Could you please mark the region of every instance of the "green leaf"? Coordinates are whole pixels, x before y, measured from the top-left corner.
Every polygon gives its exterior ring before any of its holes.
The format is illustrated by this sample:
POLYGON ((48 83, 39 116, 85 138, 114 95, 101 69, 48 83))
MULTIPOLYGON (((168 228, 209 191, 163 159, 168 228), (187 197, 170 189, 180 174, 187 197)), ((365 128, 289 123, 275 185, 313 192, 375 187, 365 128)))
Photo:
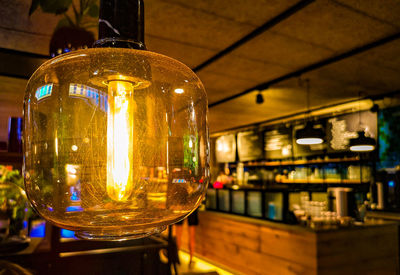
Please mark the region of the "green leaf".
POLYGON ((95 4, 91 4, 88 10, 88 14, 90 17, 97 18, 99 15, 99 9, 98 5, 94 3, 95 4))
POLYGON ((40 1, 41 0, 32 0, 31 5, 29 11, 29 16, 32 15, 35 10, 39 7, 40 1))
POLYGON ((69 8, 72 2, 72 0, 56 0, 58 1, 52 0, 40 0, 40 5, 43 12, 57 14, 61 14, 66 12, 69 8))

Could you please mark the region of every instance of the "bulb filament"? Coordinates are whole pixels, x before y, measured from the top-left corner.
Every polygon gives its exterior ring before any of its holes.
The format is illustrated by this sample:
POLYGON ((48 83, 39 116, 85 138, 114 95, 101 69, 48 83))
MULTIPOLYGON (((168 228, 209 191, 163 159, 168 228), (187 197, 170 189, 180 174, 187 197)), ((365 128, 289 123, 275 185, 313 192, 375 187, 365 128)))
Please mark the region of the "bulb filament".
POLYGON ((120 80, 114 80, 109 82, 108 110, 107 117, 107 193, 112 200, 119 201, 123 201, 129 198, 133 189, 132 161, 133 157, 133 135, 134 131, 133 118, 134 105, 133 96, 134 91, 132 82, 120 80))

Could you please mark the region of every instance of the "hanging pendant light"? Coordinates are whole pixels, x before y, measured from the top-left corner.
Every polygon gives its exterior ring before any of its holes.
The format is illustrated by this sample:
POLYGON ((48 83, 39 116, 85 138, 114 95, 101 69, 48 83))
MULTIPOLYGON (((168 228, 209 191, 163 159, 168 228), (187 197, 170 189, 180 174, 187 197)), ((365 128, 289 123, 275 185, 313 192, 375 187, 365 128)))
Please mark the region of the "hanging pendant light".
POLYGON ((256 96, 256 104, 262 104, 264 101, 264 99, 261 91, 259 91, 256 96))
POLYGON ((310 145, 319 144, 323 143, 324 139, 324 133, 322 129, 320 128, 314 128, 314 124, 309 119, 307 114, 309 114, 310 110, 310 88, 309 79, 306 79, 306 83, 307 103, 306 119, 306 124, 304 128, 296 131, 296 143, 300 145, 310 145))
POLYGON ((312 122, 307 122, 306 126, 302 129, 298 130, 296 133, 296 143, 300 145, 310 145, 319 144, 323 143, 324 134, 321 128, 314 128, 314 126, 312 122))
POLYGON ((25 127, 24 132, 24 172, 26 192, 33 206, 42 217, 59 227, 75 231, 75 235, 81 238, 108 240, 138 238, 159 232, 190 214, 203 200, 209 179, 209 145, 207 119, 207 100, 204 88, 198 77, 184 64, 163 55, 147 51, 144 42, 143 0, 127 1, 101 0, 99 27, 99 39, 92 49, 80 50, 61 55, 46 62, 36 70, 28 82, 24 104, 25 127))
POLYGON ((360 91, 359 94, 359 108, 358 112, 359 116, 359 128, 363 130, 358 131, 358 136, 359 137, 350 139, 349 146, 350 150, 356 152, 369 152, 374 150, 376 145, 375 139, 368 137, 365 136, 365 131, 363 125, 362 127, 361 113, 361 109, 360 104, 362 91, 360 91))
POLYGON ((369 152, 374 150, 376 144, 374 139, 370 137, 366 137, 364 131, 359 131, 358 133, 358 137, 356 138, 350 139, 350 150, 356 152, 369 152))

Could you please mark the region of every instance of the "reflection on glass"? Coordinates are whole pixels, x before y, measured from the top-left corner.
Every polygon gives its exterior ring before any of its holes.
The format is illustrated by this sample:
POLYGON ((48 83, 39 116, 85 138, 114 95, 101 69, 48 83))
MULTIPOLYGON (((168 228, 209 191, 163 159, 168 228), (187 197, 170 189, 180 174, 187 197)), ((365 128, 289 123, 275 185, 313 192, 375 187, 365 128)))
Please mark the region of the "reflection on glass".
POLYGON ((219 191, 218 189, 218 206, 219 210, 228 212, 229 211, 230 211, 229 193, 229 190, 220 189, 219 191))
POLYGON ((53 85, 51 82, 50 84, 44 85, 38 88, 37 89, 35 95, 36 99, 39 101, 47 97, 51 96, 53 85))
POLYGON ((69 87, 69 96, 75 97, 79 97, 88 99, 93 105, 99 106, 100 110, 107 112, 108 106, 108 95, 96 89, 86 85, 80 84, 71 83, 69 87))
POLYGON ((261 192, 254 191, 250 191, 247 196, 248 204, 248 215, 256 217, 262 217, 262 203, 261 192))
POLYGON ((266 214, 267 218, 274 220, 282 220, 283 218, 283 212, 282 214, 283 208, 283 194, 280 192, 270 192, 272 193, 267 192, 266 194, 265 192, 266 210, 266 214))
POLYGON ((232 194, 232 212, 239 214, 245 214, 245 192, 243 191, 233 191, 232 194))

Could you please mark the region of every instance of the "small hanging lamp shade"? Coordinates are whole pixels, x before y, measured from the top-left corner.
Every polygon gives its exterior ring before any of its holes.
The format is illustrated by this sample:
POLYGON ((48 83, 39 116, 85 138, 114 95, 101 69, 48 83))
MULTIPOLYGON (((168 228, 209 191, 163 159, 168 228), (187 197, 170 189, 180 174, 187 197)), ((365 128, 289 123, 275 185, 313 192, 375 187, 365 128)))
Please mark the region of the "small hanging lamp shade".
POLYGON ((261 92, 260 92, 258 93, 257 93, 256 98, 256 102, 257 104, 261 104, 265 101, 264 100, 263 96, 261 92))
POLYGON ((370 137, 366 137, 364 131, 359 131, 358 133, 358 137, 356 138, 350 139, 350 150, 356 152, 369 152, 374 150, 376 145, 375 139, 374 139, 370 137))
POLYGON ((300 145, 308 145, 319 144, 323 143, 324 139, 324 134, 321 128, 314 128, 314 127, 313 123, 309 121, 304 128, 297 131, 296 134, 296 143, 300 145))

